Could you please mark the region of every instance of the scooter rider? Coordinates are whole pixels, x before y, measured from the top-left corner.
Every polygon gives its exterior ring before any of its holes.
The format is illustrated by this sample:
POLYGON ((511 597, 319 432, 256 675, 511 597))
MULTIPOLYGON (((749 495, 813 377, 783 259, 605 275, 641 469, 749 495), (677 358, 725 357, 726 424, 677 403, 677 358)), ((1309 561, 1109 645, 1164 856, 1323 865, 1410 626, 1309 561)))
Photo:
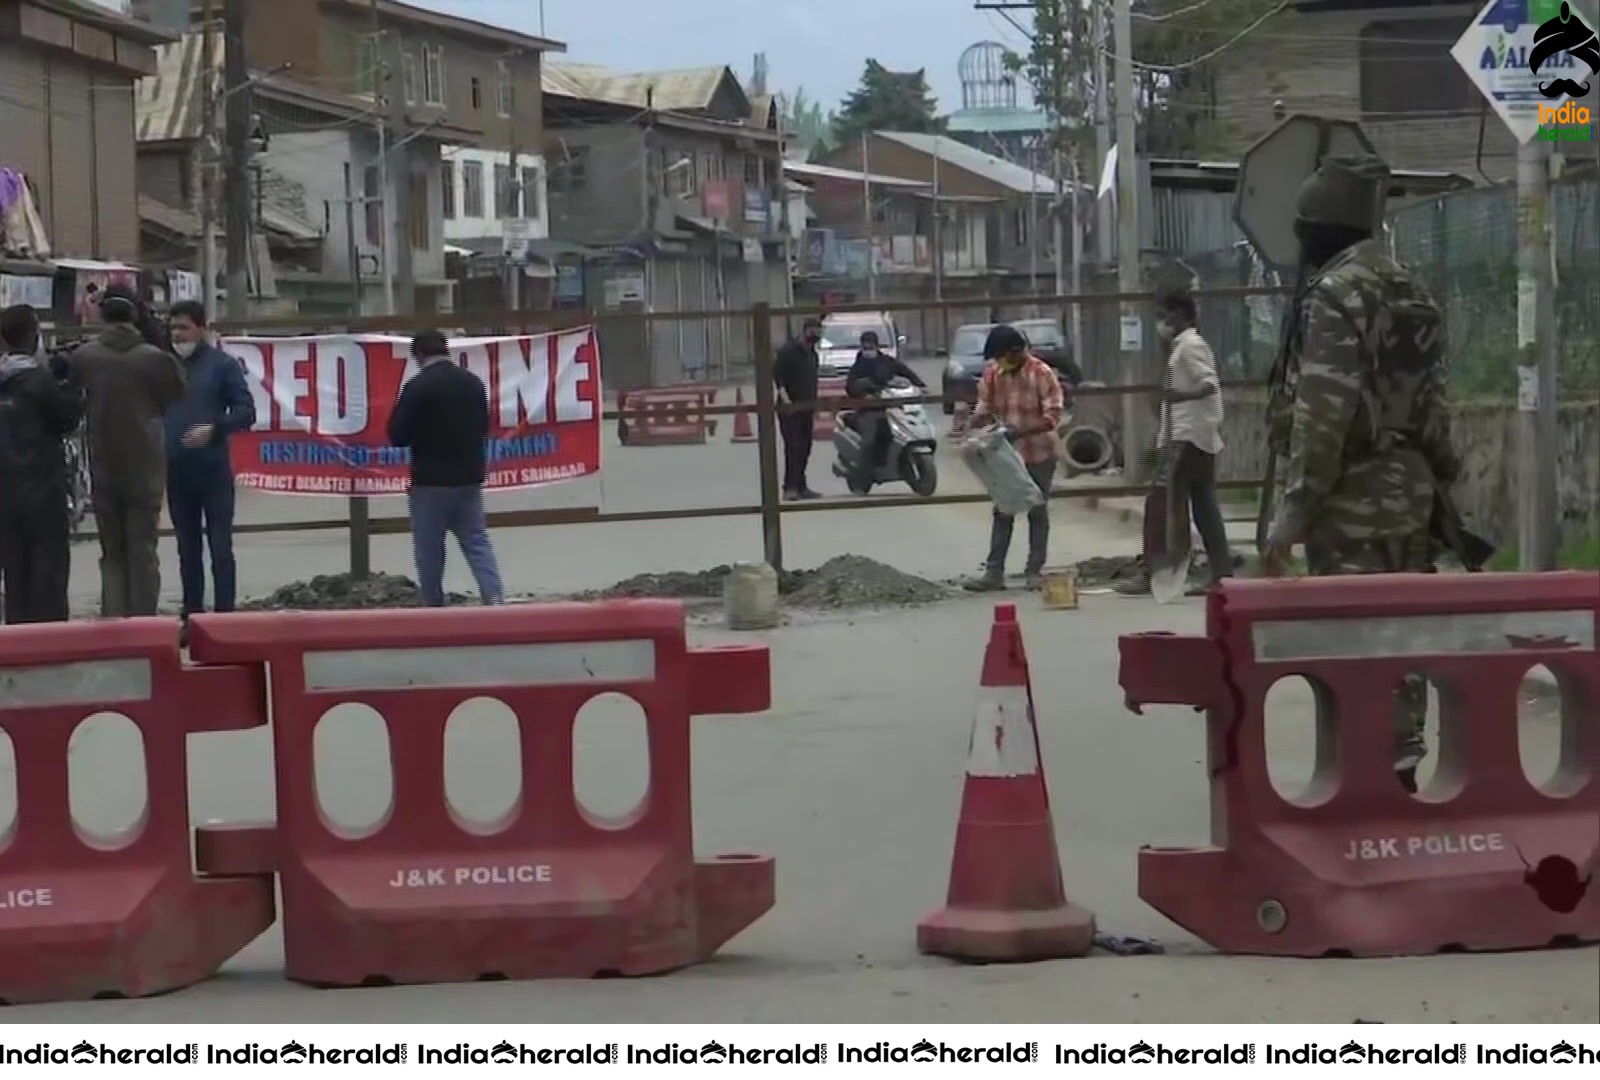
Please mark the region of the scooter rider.
MULTIPOLYGON (((860 336, 858 355, 847 376, 846 392, 851 399, 863 399, 878 395, 895 377, 904 378, 926 391, 926 383, 908 366, 896 357, 882 352, 879 336, 874 331, 866 331, 860 336)), ((882 462, 889 443, 889 429, 882 409, 863 409, 856 412, 856 428, 861 437, 862 450, 856 464, 858 477, 863 484, 868 484, 882 462)))

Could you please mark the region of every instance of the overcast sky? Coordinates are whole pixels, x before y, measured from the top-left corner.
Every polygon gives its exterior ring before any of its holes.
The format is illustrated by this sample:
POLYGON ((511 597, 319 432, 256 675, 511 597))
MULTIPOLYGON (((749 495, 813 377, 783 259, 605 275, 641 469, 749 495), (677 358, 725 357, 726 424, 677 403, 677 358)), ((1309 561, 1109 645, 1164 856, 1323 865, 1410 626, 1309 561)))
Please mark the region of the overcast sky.
MULTIPOLYGON (((545 33, 569 46, 565 59, 633 71, 726 64, 747 82, 755 53, 764 52, 769 62, 769 89, 791 91, 803 85, 809 96, 833 108, 856 83, 869 55, 895 71, 925 67, 942 112, 960 107, 960 89, 955 67, 962 49, 978 41, 992 38, 1020 50, 1024 40, 995 13, 974 11, 971 0, 544 0, 545 33)), ((539 31, 539 0, 409 0, 426 7, 534 33, 539 31)))

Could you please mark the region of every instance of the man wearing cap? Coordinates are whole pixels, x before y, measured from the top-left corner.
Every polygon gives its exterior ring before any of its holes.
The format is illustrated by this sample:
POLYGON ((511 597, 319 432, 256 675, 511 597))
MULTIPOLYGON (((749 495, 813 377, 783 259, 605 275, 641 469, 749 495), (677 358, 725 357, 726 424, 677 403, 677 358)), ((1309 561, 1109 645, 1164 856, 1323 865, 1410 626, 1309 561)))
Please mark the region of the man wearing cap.
MULTIPOLYGON (((1025 570, 1027 588, 1038 588, 1046 559, 1050 526, 1048 504, 1056 463, 1058 438, 1056 432, 1064 406, 1064 394, 1054 369, 1029 352, 1025 337, 1011 325, 1000 325, 990 331, 983 354, 988 363, 979 379, 977 406, 970 421, 975 428, 994 422, 1004 426, 1008 440, 1016 446, 1032 480, 1046 499, 1028 513, 1029 548, 1025 570)), ((983 575, 967 583, 966 589, 976 592, 998 591, 1005 587, 1004 567, 1013 535, 1014 518, 994 510, 990 548, 983 575)))
MULTIPOLYGON (((1298 193, 1296 225, 1308 282, 1299 311, 1299 346, 1288 358, 1281 409, 1272 417, 1274 444, 1284 451, 1281 492, 1264 559, 1268 573, 1281 574, 1295 545, 1303 543, 1309 570, 1315 575, 1433 572, 1435 548, 1430 526, 1437 490, 1451 486, 1460 474, 1445 393, 1444 315, 1422 284, 1377 241, 1390 175, 1382 161, 1367 154, 1328 157, 1298 193)), ((1397 689, 1394 769, 1403 788, 1416 792, 1416 769, 1427 752, 1422 735, 1426 709, 1426 681, 1409 675, 1397 689)))
POLYGON ((800 338, 790 340, 777 351, 773 371, 778 403, 789 402, 805 408, 794 412, 780 413, 778 419, 784 445, 784 468, 783 491, 786 498, 811 500, 821 497, 809 487, 806 474, 813 445, 814 409, 818 392, 819 368, 818 344, 821 339, 821 322, 815 318, 806 318, 800 338))
POLYGON ((113 283, 99 293, 99 309, 106 326, 99 336, 81 346, 71 357, 73 379, 84 388, 87 442, 92 476, 92 501, 102 553, 102 614, 108 617, 156 615, 159 601, 160 573, 157 545, 160 515, 166 484, 165 412, 185 396, 184 374, 176 357, 148 343, 136 325, 140 307, 131 288, 113 283))

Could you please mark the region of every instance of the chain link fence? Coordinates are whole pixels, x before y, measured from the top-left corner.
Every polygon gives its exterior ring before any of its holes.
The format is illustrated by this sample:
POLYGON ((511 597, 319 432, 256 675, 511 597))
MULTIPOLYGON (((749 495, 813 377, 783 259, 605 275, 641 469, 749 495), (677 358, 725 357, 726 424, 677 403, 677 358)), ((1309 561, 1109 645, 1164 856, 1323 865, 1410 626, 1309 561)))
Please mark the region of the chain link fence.
MULTIPOLYGON (((1452 392, 1459 397, 1514 398, 1516 390, 1517 320, 1517 212, 1515 188, 1503 186, 1451 193, 1400 208, 1391 219, 1391 238, 1396 255, 1425 280, 1446 310, 1452 355, 1452 392)), ((1600 179, 1592 176, 1555 183, 1551 192, 1561 399, 1582 400, 1600 396, 1600 179)))

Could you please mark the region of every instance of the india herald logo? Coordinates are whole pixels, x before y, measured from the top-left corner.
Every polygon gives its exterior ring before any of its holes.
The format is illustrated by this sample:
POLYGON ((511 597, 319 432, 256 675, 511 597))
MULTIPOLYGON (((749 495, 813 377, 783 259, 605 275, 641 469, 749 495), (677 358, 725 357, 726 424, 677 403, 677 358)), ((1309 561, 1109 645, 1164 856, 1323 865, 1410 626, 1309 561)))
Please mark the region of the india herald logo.
MULTIPOLYGON (((1595 32, 1572 10, 1567 0, 1562 0, 1558 14, 1542 23, 1536 30, 1534 36, 1535 44, 1528 57, 1528 66, 1531 73, 1537 76, 1545 62, 1565 52, 1573 61, 1581 60, 1588 65, 1591 74, 1600 74, 1600 47, 1595 32)), ((1587 96, 1591 88, 1589 82, 1579 83, 1570 79, 1558 77, 1539 85, 1540 94, 1547 99, 1556 99, 1564 96, 1575 99, 1587 96)))

